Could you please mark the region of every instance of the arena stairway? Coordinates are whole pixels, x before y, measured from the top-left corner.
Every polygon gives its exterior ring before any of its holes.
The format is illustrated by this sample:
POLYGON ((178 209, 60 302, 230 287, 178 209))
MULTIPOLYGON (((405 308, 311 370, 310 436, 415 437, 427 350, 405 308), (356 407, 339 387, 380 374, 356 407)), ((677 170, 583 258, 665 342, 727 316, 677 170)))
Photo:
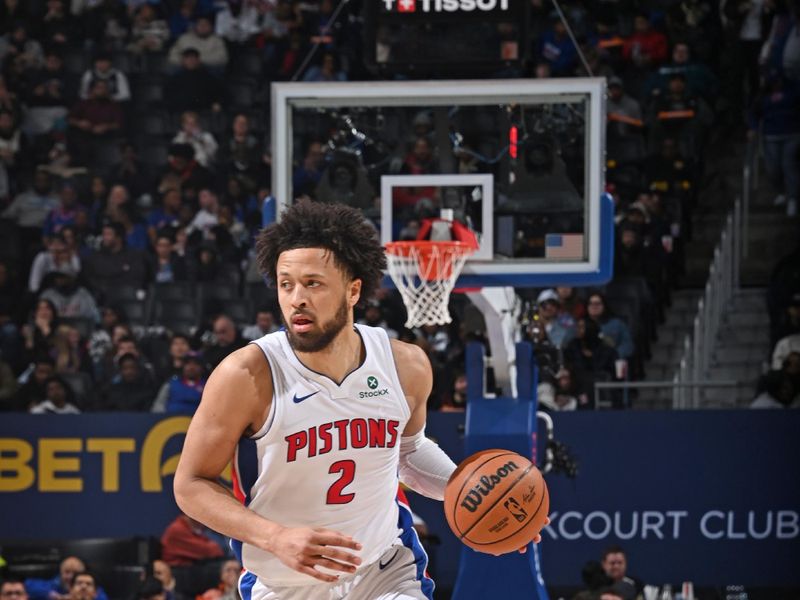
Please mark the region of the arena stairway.
MULTIPOLYGON (((748 218, 747 239, 747 254, 743 257, 740 273, 740 288, 720 327, 707 380, 725 379, 740 382, 736 388, 711 389, 704 392, 702 406, 710 408, 733 408, 747 406, 754 397, 759 376, 767 367, 770 355, 769 320, 766 303, 766 287, 775 264, 795 247, 800 237, 800 217, 787 218, 784 207, 775 207, 772 202, 775 194, 763 176, 763 165, 759 184, 752 197, 748 218)), ((670 381, 680 362, 684 336, 690 332, 697 305, 708 277, 708 269, 727 214, 731 210, 735 198, 741 196, 744 143, 717 144, 717 151, 710 157, 698 204, 692 215, 691 240, 687 243, 685 270, 679 281, 679 289, 673 292, 671 305, 666 310, 666 321, 659 326, 651 358, 645 365, 645 381, 670 381)), ((632 408, 669 408, 672 404, 672 390, 642 390, 633 396, 632 408)))

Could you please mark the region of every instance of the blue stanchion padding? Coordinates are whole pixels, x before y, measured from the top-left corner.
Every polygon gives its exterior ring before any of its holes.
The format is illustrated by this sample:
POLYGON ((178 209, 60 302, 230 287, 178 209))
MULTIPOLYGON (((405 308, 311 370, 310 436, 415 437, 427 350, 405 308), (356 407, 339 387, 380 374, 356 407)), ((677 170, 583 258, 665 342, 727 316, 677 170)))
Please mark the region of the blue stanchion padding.
POLYGON ((266 227, 276 221, 276 199, 270 195, 264 199, 262 207, 262 227, 266 227))
MULTIPOLYGON (((467 374, 466 455, 490 448, 509 449, 535 461, 535 449, 537 425, 536 414, 537 408, 536 391, 538 376, 532 346, 528 343, 517 344, 516 354, 518 398, 483 398, 483 349, 480 344, 470 343, 466 352, 467 374)), ((497 557, 475 551, 465 546, 462 549, 455 589, 453 595, 454 600, 501 598, 505 600, 549 600, 539 566, 539 550, 532 543, 525 554, 512 553, 497 557)))

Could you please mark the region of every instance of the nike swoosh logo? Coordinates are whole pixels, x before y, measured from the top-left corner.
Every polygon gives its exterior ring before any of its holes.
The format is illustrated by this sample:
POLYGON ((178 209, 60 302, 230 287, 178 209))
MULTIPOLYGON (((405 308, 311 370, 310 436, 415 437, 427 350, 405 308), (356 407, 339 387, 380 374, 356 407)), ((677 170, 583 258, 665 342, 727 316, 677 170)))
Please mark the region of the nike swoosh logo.
POLYGON ((295 394, 293 398, 293 402, 297 404, 302 402, 312 396, 318 393, 318 391, 312 393, 305 396, 299 397, 295 394))
POLYGON ((390 559, 386 562, 379 561, 379 570, 383 570, 384 569, 394 560, 397 555, 399 551, 399 549, 395 551, 395 552, 390 559))

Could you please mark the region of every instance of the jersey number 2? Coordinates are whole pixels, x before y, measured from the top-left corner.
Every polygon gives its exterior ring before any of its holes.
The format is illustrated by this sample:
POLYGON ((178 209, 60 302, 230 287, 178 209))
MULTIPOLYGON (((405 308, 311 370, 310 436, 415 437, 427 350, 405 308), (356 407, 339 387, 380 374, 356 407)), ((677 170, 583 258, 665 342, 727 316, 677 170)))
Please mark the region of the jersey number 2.
POLYGON ((332 464, 329 469, 329 474, 340 473, 342 474, 329 488, 327 494, 327 504, 346 504, 352 501, 354 497, 354 493, 343 494, 343 489, 353 481, 355 473, 355 462, 352 460, 341 460, 332 464))

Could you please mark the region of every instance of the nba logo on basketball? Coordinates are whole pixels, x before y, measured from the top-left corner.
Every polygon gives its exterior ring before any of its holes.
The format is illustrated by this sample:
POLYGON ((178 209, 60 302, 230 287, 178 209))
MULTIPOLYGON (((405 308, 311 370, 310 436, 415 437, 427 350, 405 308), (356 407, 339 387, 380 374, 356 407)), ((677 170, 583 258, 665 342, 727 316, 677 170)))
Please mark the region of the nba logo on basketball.
POLYGON ((520 505, 515 498, 511 497, 504 502, 504 506, 512 515, 516 520, 520 522, 524 521, 527 517, 527 511, 523 508, 520 505))

